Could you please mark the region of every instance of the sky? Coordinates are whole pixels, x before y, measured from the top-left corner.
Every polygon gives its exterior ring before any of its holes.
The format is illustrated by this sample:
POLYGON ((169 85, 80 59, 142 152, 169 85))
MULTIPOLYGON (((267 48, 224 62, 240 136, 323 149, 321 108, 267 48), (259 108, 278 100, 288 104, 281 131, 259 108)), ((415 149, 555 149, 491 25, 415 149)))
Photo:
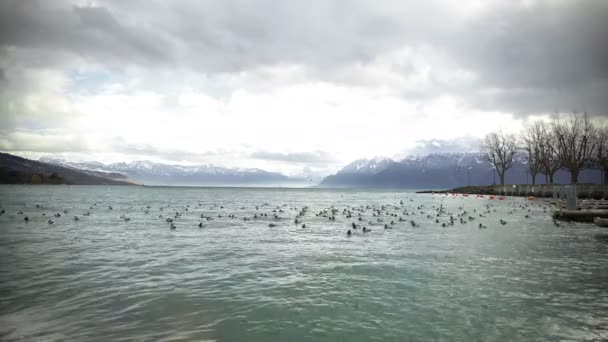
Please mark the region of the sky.
POLYGON ((608 116, 608 1, 516 1, 474 0, 466 1, 312 0, 308 1, 242 0, 126 1, 0 0, 0 150, 28 157, 62 156, 68 159, 109 162, 147 160, 179 164, 212 164, 230 167, 256 167, 293 176, 322 176, 333 172, 355 159, 383 156, 399 158, 412 154, 477 150, 479 139, 491 131, 519 132, 529 121, 544 119, 556 111, 585 111, 596 117, 608 116))

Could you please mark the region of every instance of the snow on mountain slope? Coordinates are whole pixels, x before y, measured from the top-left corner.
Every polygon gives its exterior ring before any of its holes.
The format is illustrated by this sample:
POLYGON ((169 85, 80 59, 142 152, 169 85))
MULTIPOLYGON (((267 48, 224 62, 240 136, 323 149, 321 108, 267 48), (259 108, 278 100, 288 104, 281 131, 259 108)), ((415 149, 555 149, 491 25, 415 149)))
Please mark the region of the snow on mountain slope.
POLYGON ((234 184, 264 183, 283 182, 288 180, 288 177, 281 174, 252 168, 228 168, 211 165, 198 165, 190 166, 165 164, 148 161, 118 162, 120 163, 105 164, 97 162, 71 162, 66 160, 55 158, 40 158, 41 162, 77 169, 111 173, 118 173, 123 174, 133 179, 142 181, 148 184, 221 184, 225 185, 234 184))
MULTIPOLYGON (((338 172, 323 179, 320 185, 331 187, 391 188, 425 189, 448 188, 470 184, 494 184, 497 180, 496 175, 492 166, 486 159, 483 153, 475 152, 451 152, 447 153, 432 153, 425 156, 414 155, 408 156, 397 162, 380 158, 358 160, 346 166, 338 172)), ((525 183, 530 181, 525 154, 519 152, 515 157, 512 166, 507 172, 506 178, 508 183, 525 183)), ((597 177, 593 174, 593 170, 586 170, 583 179, 587 182, 594 182, 597 177)), ((556 181, 568 180, 565 173, 561 171, 556 174, 556 181)), ((540 176, 536 179, 540 182, 544 182, 544 178, 540 176)))
POLYGON ((435 169, 451 167, 453 168, 458 167, 477 167, 481 165, 489 164, 482 153, 470 152, 464 153, 432 153, 423 157, 418 156, 414 158, 406 158, 399 163, 412 168, 435 169))
POLYGON ((380 157, 376 157, 371 159, 360 159, 353 162, 349 164, 339 171, 338 173, 359 174, 376 174, 383 171, 395 163, 396 162, 389 158, 380 157))

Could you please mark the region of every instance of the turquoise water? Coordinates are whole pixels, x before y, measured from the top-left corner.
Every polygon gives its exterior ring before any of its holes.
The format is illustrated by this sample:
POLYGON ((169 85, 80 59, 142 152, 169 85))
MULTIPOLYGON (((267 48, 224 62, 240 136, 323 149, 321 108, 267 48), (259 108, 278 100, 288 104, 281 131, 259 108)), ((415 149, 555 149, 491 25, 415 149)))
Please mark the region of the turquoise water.
POLYGON ((608 338, 608 241, 602 237, 608 230, 584 224, 552 224, 545 202, 510 198, 504 201, 399 192, 304 189, 237 189, 57 186, 0 186, 0 252, 0 341, 60 340, 81 341, 135 340, 286 341, 484 341, 599 340, 608 338), (353 222, 372 230, 369 234, 353 228, 351 238, 345 234, 353 222), (304 207, 308 208, 296 226, 294 220, 304 207), (166 218, 174 218, 174 231, 166 218), (393 220, 392 230, 383 228, 393 220), (330 220, 332 206, 336 220, 330 220), (451 214, 455 223, 449 226, 451 214))

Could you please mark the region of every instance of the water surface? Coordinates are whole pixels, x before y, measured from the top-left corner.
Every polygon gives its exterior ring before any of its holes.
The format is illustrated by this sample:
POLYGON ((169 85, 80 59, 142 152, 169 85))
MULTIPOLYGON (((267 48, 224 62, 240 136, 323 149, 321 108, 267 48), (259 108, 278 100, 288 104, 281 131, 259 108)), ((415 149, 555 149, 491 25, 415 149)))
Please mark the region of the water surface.
POLYGON ((0 341, 37 340, 103 341, 112 340, 320 341, 476 341, 597 340, 608 338, 608 243, 602 237, 608 230, 585 224, 552 224, 545 202, 511 198, 504 201, 384 191, 298 189, 171 188, 79 186, 0 186, 0 206, 6 213, 0 216, 0 341), (351 237, 345 235, 353 222, 373 230, 367 234, 355 228, 351 237), (305 206, 309 208, 298 224, 293 221, 305 206), (176 229, 171 231, 167 218, 173 218, 176 229), (445 212, 436 217, 440 205, 445 212), (344 209, 353 211, 347 219, 344 209))

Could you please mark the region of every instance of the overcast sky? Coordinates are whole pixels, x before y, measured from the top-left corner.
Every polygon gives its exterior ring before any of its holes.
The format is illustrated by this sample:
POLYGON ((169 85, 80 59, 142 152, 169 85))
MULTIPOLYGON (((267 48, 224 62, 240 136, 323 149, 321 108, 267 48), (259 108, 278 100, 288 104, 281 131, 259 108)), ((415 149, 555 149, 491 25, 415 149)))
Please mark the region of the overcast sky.
POLYGON ((487 0, 453 1, 266 0, 118 1, 0 0, 0 150, 30 156, 61 154, 72 159, 112 162, 144 159, 184 164, 207 163, 225 166, 256 167, 293 175, 330 173, 354 159, 377 156, 403 156, 408 154, 476 149, 476 140, 493 130, 517 131, 528 121, 559 111, 584 110, 595 116, 608 116, 608 1, 493 1, 487 0))

